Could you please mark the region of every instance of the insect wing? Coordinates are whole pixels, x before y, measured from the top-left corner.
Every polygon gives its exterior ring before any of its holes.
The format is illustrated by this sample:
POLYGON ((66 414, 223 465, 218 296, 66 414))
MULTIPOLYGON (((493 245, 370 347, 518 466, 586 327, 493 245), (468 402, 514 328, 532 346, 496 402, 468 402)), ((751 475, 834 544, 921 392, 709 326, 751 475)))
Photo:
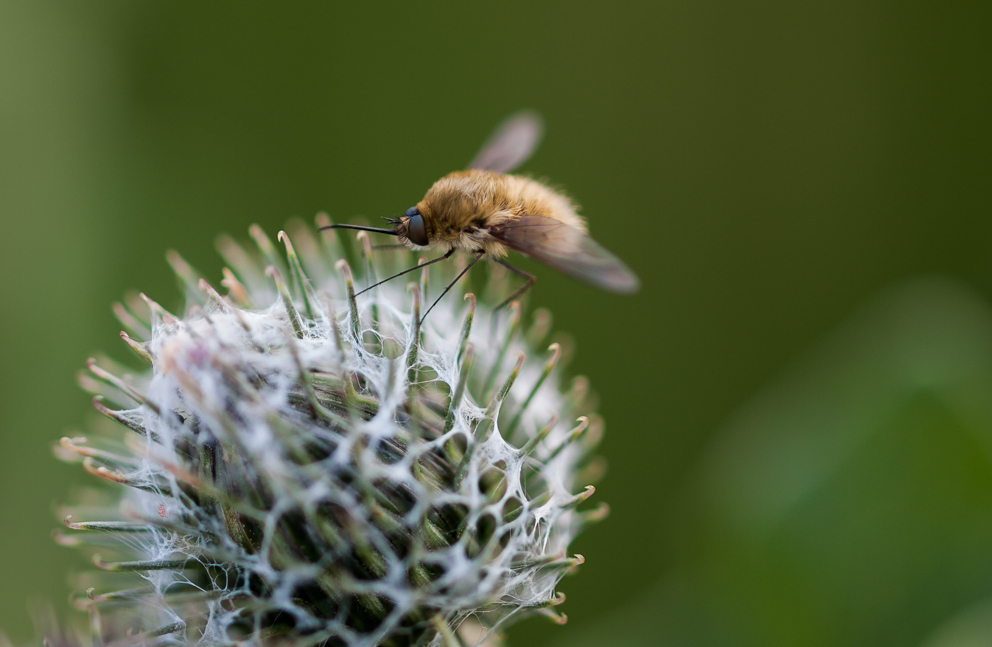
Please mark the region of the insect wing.
POLYGON ((512 115, 499 126, 471 163, 468 168, 506 173, 523 163, 533 152, 540 141, 543 131, 542 121, 536 113, 529 111, 522 111, 512 115))
POLYGON ((494 237, 512 249, 541 262, 575 279, 606 290, 621 293, 631 293, 639 288, 639 279, 625 264, 583 231, 555 219, 536 215, 525 215, 510 221, 491 231, 494 237))

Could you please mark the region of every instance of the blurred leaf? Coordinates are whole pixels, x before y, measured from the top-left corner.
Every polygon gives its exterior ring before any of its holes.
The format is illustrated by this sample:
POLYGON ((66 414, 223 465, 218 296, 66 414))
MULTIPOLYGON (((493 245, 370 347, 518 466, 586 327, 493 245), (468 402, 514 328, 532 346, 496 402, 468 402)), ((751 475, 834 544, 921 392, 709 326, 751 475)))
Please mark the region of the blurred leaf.
POLYGON ((984 301, 956 284, 932 278, 907 285, 874 301, 809 356, 754 398, 713 440, 683 490, 681 514, 670 523, 686 530, 678 552, 684 566, 659 587, 604 618, 598 628, 567 644, 682 645, 915 645, 935 631, 931 645, 965 645, 992 626, 987 605, 966 609, 992 593, 992 312, 984 301), (963 616, 938 632, 939 626, 964 608, 963 616))
POLYGON ((923 643, 923 647, 986 647, 992 644, 992 599, 984 599, 965 609, 938 628, 934 635, 923 643))

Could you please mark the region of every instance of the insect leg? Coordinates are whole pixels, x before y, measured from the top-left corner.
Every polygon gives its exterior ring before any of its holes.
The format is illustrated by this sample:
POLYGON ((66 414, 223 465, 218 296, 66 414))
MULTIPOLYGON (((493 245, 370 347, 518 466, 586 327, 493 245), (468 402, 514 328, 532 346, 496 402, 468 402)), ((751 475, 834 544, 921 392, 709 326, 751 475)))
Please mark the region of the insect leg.
POLYGON ((458 281, 461 277, 465 275, 474 264, 484 255, 485 251, 479 251, 475 257, 467 265, 444 290, 438 298, 434 301, 421 320, 421 325, 425 319, 427 315, 433 308, 458 281))
POLYGON ((513 272, 521 276, 525 277, 526 281, 524 285, 519 288, 496 307, 496 311, 502 308, 526 291, 536 282, 536 277, 531 274, 513 266, 501 259, 493 259, 498 263, 513 272))
POLYGON ((442 256, 431 260, 398 273, 374 284, 357 293, 356 296, 357 296, 381 284, 425 266, 450 258, 456 250, 453 248, 442 256))

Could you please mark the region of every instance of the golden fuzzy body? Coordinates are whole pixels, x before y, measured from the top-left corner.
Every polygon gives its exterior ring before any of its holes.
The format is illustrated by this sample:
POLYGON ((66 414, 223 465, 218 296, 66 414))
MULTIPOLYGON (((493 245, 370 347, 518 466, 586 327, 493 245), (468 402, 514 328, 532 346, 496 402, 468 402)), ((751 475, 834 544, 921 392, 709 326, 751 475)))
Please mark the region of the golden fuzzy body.
POLYGON ((404 231, 399 232, 400 242, 418 249, 438 249, 445 252, 454 249, 470 252, 482 251, 496 258, 504 258, 508 252, 506 246, 492 236, 491 231, 525 215, 545 216, 585 232, 586 228, 584 220, 576 214, 576 205, 566 196, 533 179, 484 170, 470 169, 448 174, 435 183, 416 207, 422 216, 429 245, 419 246, 411 242, 404 231))

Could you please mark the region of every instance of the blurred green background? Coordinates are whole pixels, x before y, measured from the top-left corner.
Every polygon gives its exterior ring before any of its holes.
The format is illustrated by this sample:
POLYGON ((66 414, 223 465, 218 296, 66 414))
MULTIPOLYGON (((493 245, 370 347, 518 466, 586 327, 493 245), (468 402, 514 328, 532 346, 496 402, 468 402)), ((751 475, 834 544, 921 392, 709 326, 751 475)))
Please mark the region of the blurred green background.
POLYGON ((338 220, 394 214, 415 203, 434 179, 465 164, 496 123, 515 109, 531 106, 546 117, 547 138, 524 170, 563 186, 582 204, 596 238, 631 264, 645 285, 628 299, 592 290, 542 268, 530 304, 547 306, 578 344, 571 370, 590 376, 609 427, 602 450, 611 466, 595 497, 612 505, 612 516, 573 546, 588 559, 579 576, 565 580, 567 626, 531 619, 509 631, 510 645, 966 645, 992 642, 992 52, 990 9, 976 2, 722 2, 292 3, 99 1, 3 0, 0 6, 0 260, 0 625, 18 642, 32 635, 26 601, 46 599, 67 614, 68 570, 87 568, 84 558, 51 542, 56 506, 86 475, 51 458, 52 441, 89 423, 89 398, 74 384, 74 374, 96 350, 126 358, 109 304, 137 288, 170 306, 180 298, 162 255, 171 247, 216 280, 221 266, 212 244, 219 231, 242 237, 253 221, 274 234, 289 217, 325 211, 338 220))

